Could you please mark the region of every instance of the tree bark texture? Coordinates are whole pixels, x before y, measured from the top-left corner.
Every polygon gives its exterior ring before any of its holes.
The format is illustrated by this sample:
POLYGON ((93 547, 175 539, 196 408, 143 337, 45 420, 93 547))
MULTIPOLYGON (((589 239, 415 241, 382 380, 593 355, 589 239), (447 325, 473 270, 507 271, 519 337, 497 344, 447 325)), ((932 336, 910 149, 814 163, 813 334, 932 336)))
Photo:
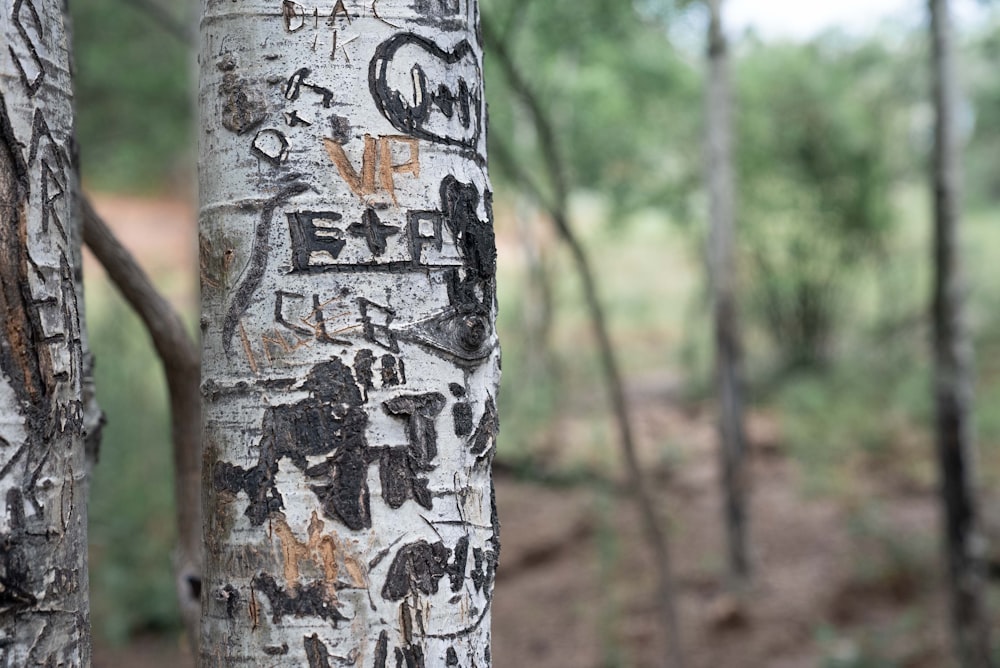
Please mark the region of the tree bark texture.
POLYGON ((205 558, 201 655, 202 666, 490 666, 490 606, 499 545, 490 471, 495 445, 499 351, 494 327, 496 261, 490 187, 486 171, 482 54, 476 0, 338 0, 332 3, 204 0, 201 27, 201 252, 204 422, 205 558))
POLYGON ((709 240, 709 260, 713 299, 716 357, 716 385, 719 413, 720 458, 729 569, 732 580, 737 584, 746 582, 750 575, 747 532, 744 409, 741 341, 737 313, 734 246, 735 202, 732 157, 732 105, 727 42, 722 26, 722 0, 708 0, 710 17, 708 36, 708 74, 706 104, 706 158, 710 221, 709 240))
POLYGON ((939 461, 947 559, 951 592, 952 623, 957 657, 962 668, 980 668, 993 665, 989 637, 989 621, 985 600, 987 589, 983 538, 979 531, 976 507, 973 425, 973 353, 964 314, 964 290, 959 243, 961 180, 958 138, 955 125, 958 93, 948 0, 929 0, 932 58, 933 97, 936 114, 932 175, 934 220, 934 292, 932 305, 937 448, 939 461))
POLYGON ((82 350, 72 244, 75 237, 72 200, 75 187, 70 52, 63 2, 55 0, 2 0, 0 8, 0 296, 0 505, 0 666, 90 666, 90 644, 88 604, 84 429, 82 350))

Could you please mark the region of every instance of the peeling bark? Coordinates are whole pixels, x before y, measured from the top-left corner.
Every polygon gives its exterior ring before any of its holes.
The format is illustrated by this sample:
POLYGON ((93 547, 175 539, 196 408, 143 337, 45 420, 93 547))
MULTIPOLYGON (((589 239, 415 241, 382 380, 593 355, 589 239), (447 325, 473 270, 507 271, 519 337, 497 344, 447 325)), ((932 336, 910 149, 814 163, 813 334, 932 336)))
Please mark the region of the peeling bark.
POLYGON ((205 570, 201 651, 202 666, 490 666, 489 620, 499 543, 490 472, 498 423, 494 404, 499 376, 492 196, 486 169, 482 57, 476 0, 310 3, 204 0, 201 26, 201 236, 204 428, 205 570))
POLYGON ((68 34, 65 28, 64 3, 53 0, 9 0, 3 3, 0 24, 4 48, 0 52, 0 365, 0 498, 4 511, 0 516, 0 665, 90 666, 90 645, 88 604, 83 384, 84 372, 76 283, 76 218, 72 200, 76 189, 72 144, 73 123, 68 34))

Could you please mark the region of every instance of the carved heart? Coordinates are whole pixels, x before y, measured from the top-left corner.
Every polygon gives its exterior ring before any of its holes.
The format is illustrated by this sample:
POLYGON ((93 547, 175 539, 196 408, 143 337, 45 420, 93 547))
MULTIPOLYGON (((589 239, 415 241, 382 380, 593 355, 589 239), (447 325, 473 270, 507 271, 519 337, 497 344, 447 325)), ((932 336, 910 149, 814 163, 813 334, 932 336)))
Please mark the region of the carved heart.
POLYGON ((382 115, 398 130, 413 137, 478 151, 482 125, 482 109, 481 72, 475 52, 467 40, 461 41, 449 52, 431 41, 412 33, 398 33, 378 46, 369 68, 370 91, 382 115))

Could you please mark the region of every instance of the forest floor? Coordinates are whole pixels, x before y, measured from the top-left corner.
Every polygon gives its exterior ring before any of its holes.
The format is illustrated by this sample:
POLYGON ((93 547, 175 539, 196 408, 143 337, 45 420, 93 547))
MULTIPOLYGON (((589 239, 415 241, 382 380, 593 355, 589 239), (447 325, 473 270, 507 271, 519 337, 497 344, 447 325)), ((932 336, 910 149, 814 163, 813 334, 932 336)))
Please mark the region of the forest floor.
MULTIPOLYGON (((678 373, 667 368, 629 377, 628 392, 643 462, 653 482, 659 511, 669 526, 684 650, 690 668, 942 668, 948 665, 945 606, 935 544, 938 522, 933 483, 862 465, 850 486, 857 496, 809 493, 801 466, 786 447, 779 419, 763 410, 750 415, 752 585, 739 597, 726 592, 712 405, 684 398, 678 373), (672 445, 669 459, 660 452, 666 435, 672 445)), ((591 414, 604 409, 599 392, 565 408, 547 429, 546 450, 535 455, 548 472, 575 471, 554 481, 536 472, 527 479, 502 466, 495 481, 502 528, 502 551, 493 610, 493 655, 496 668, 598 668, 655 666, 666 649, 657 621, 654 572, 612 444, 600 467, 577 444, 592 437, 591 414)), ((177 267, 195 268, 194 232, 188 207, 174 202, 152 203, 124 198, 98 198, 97 207, 147 267, 157 274, 177 275, 177 267)), ((176 636, 141 635, 122 647, 97 642, 94 665, 98 668, 180 668, 191 664, 176 636)), ((192 306, 193 284, 181 278, 166 287, 179 306, 192 306)), ((928 458, 902 445, 898 456, 928 458)))

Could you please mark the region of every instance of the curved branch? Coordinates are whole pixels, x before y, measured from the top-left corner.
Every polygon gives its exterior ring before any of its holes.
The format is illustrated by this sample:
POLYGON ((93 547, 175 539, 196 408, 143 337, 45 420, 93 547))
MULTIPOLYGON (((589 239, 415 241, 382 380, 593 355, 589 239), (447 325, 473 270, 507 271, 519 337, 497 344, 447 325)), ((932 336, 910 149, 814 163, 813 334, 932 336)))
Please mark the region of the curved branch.
POLYGON ((200 428, 201 424, 200 383, 200 354, 179 315, 157 289, 127 249, 123 247, 86 198, 82 198, 84 241, 98 259, 121 294, 143 321, 163 366, 169 391, 175 476, 176 516, 178 535, 178 552, 175 564, 176 585, 183 617, 193 646, 197 637, 202 560, 200 490, 201 468, 200 428))
POLYGON ((683 660, 680 644, 667 535, 660 525, 650 493, 640 467, 619 366, 610 337, 605 310, 600 298, 594 274, 586 251, 570 225, 568 213, 568 180, 553 126, 538 97, 521 74, 503 40, 498 37, 487 17, 482 16, 482 31, 486 43, 497 60, 513 92, 528 111, 535 127, 543 160, 552 182, 553 200, 548 202, 539 186, 504 147, 498 152, 504 168, 547 209, 560 237, 568 247, 583 285, 585 299, 598 344, 602 364, 618 429, 623 458, 641 520, 645 537, 654 556, 659 578, 659 595, 664 630, 669 646, 669 655, 664 658, 664 665, 682 668, 683 660))

